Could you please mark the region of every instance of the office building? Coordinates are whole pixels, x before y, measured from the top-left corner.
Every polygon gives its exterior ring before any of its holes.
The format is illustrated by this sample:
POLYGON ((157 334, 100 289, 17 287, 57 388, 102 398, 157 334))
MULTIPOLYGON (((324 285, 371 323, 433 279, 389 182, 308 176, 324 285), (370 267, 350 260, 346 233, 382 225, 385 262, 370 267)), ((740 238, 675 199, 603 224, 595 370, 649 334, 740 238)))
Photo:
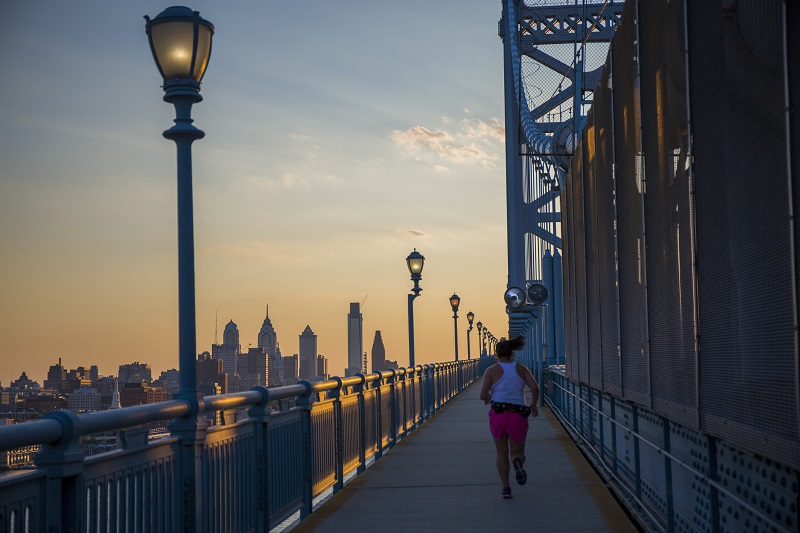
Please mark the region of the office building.
POLYGON ((299 338, 299 357, 300 361, 299 374, 299 379, 304 380, 316 376, 317 350, 317 337, 314 333, 308 324, 299 338))
POLYGON ((267 305, 266 312, 266 316, 258 335, 258 347, 262 349, 268 355, 267 366, 268 386, 274 387, 283 385, 282 378, 282 363, 283 363, 276 332, 269 317, 269 308, 267 305))
POLYGON ((386 354, 380 330, 376 330, 371 352, 372 362, 372 372, 378 372, 386 370, 386 354))
POLYGON ((298 354, 294 354, 291 356, 286 356, 282 358, 283 369, 283 385, 292 385, 298 382, 298 354))
POLYGON ((229 376, 233 376, 237 371, 237 362, 240 351, 239 334, 237 325, 231 320, 225 327, 223 335, 223 342, 220 346, 216 344, 212 345, 212 358, 222 360, 224 366, 224 370, 229 376))
POLYGON ((67 402, 67 408, 75 412, 88 412, 101 410, 101 394, 94 388, 84 387, 74 391, 68 395, 67 402))
POLYGON ((63 382, 65 382, 67 378, 67 372, 61 363, 61 358, 58 359, 58 364, 50 366, 47 374, 47 378, 44 382, 44 389, 59 391, 63 382))
POLYGON ((327 358, 321 355, 317 355, 317 377, 321 380, 326 380, 330 378, 328 371, 328 363, 327 358))
POLYGON ((202 386, 206 384, 215 385, 220 388, 220 394, 228 394, 228 376, 224 371, 224 365, 221 360, 213 359, 210 353, 206 351, 199 355, 196 364, 196 371, 198 386, 202 386))
POLYGON ((357 303, 350 303, 350 310, 348 314, 348 358, 347 367, 345 370, 345 377, 364 372, 363 363, 363 335, 362 330, 363 318, 360 309, 360 305, 357 303))
POLYGON ((118 381, 123 384, 134 383, 150 383, 152 380, 152 375, 150 366, 144 363, 134 362, 135 363, 120 365, 118 371, 118 381))

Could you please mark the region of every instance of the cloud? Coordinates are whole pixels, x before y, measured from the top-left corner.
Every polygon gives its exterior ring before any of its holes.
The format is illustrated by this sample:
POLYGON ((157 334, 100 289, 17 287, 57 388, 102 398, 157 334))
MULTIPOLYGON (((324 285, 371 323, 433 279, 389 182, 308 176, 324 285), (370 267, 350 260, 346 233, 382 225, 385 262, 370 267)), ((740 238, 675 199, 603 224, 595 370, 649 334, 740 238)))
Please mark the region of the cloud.
POLYGON ((468 138, 501 142, 505 142, 505 132, 503 124, 500 123, 498 119, 494 118, 490 123, 485 122, 482 120, 477 120, 463 119, 462 124, 463 132, 468 138))
POLYGON ((429 234, 420 230, 412 229, 407 229, 405 230, 396 230, 399 232, 411 234, 411 235, 421 237, 427 237, 430 235, 429 234))
POLYGON ((460 122, 458 130, 451 133, 444 130, 432 130, 424 126, 418 125, 405 130, 394 130, 391 134, 392 141, 404 150, 406 155, 420 161, 431 162, 433 170, 437 172, 445 172, 450 169, 441 163, 465 165, 477 165, 487 168, 495 167, 502 154, 502 144, 504 140, 504 127, 496 118, 488 123, 482 120, 466 118, 460 122))
MULTIPOLYGON (((241 176, 241 182, 248 188, 252 188, 264 190, 272 192, 279 190, 306 190, 310 188, 309 181, 305 176, 293 171, 288 171, 278 178, 266 177, 249 175, 241 176)), ((326 180, 333 181, 330 176, 325 176, 326 180)))

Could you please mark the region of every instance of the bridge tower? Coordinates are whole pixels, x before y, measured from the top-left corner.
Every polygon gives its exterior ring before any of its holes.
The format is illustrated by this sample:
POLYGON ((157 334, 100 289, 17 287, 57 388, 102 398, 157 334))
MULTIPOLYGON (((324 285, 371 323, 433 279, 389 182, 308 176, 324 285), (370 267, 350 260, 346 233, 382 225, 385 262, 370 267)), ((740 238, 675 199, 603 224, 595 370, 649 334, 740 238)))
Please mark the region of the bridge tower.
POLYGON ((561 257, 562 248, 560 192, 568 173, 569 166, 605 62, 609 43, 620 20, 624 1, 591 3, 584 0, 570 2, 546 0, 503 0, 502 18, 498 26, 498 33, 503 42, 504 57, 508 263, 508 287, 525 288, 535 283, 544 284, 550 293, 544 306, 537 311, 527 332, 528 341, 524 356, 532 363, 545 360, 552 364, 564 362, 561 257))

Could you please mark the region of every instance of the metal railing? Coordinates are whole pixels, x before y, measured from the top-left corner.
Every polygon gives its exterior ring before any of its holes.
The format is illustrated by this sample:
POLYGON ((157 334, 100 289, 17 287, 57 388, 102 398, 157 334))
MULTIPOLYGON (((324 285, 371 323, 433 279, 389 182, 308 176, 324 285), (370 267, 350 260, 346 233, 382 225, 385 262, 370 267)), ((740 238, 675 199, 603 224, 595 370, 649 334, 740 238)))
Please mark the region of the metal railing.
POLYGON ((198 413, 192 413, 188 401, 176 400, 95 413, 77 414, 67 411, 53 412, 36 421, 0 428, 0 451, 40 443, 42 450, 36 457, 37 470, 0 477, 0 531, 166 532, 171 531, 266 531, 299 512, 300 519, 312 512, 313 501, 325 491, 338 491, 347 479, 359 473, 478 378, 495 359, 485 358, 443 363, 274 388, 257 387, 249 391, 202 398, 198 413), (119 430, 172 418, 171 436, 149 442, 119 434, 123 448, 87 458, 80 445, 80 437, 99 432, 119 430), (248 408, 248 418, 210 428, 201 420, 203 413, 248 408), (295 406, 273 409, 277 403, 292 399, 295 406))
POLYGON ((714 437, 682 426, 642 407, 572 380, 558 367, 546 369, 543 386, 545 401, 593 464, 610 482, 611 487, 649 531, 759 531, 782 532, 797 531, 800 523, 797 507, 800 473, 750 452, 736 448, 714 437))

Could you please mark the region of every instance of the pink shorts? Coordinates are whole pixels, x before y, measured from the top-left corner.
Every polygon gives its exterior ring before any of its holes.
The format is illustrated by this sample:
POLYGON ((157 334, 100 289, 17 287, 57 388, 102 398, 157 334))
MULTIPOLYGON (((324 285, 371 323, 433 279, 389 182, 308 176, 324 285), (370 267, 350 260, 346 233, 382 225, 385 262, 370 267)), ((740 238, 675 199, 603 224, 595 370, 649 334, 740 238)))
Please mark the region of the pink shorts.
POLYGON ((528 419, 520 414, 512 411, 504 411, 500 413, 491 410, 489 411, 490 425, 490 431, 494 439, 498 440, 508 436, 515 442, 520 443, 526 440, 527 433, 529 426, 528 419))

